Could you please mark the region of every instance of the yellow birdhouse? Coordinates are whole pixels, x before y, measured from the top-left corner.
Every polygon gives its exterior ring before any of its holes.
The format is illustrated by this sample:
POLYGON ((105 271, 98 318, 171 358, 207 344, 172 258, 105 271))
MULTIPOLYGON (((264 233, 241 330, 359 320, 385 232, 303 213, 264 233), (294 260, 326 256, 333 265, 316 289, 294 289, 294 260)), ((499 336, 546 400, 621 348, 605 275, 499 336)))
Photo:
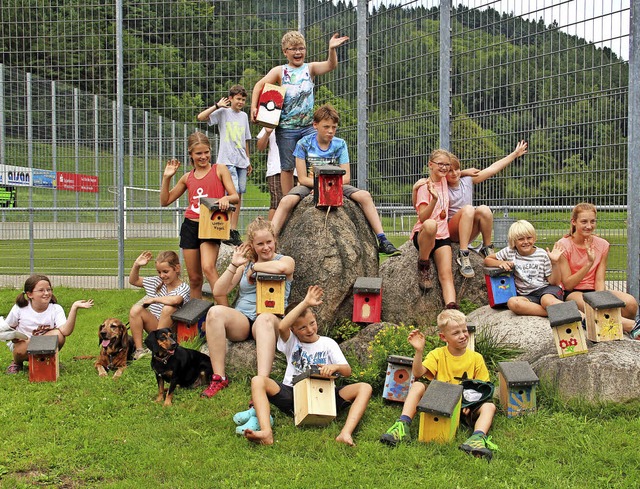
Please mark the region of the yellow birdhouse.
POLYGON ((219 208, 218 199, 210 198, 200 198, 200 211, 198 235, 199 239, 218 239, 225 240, 230 238, 230 223, 231 213, 235 211, 235 206, 231 205, 226 211, 219 208))
POLYGON ((583 294, 587 327, 587 338, 594 342, 600 342, 616 340, 621 340, 623 337, 623 331, 621 319, 621 309, 626 303, 609 291, 597 291, 583 294))
POLYGON ((575 302, 569 301, 548 306, 547 311, 556 347, 560 358, 571 356, 588 352, 584 331, 581 322, 582 318, 575 302))
POLYGON ((518 361, 516 362, 498 362, 499 378, 499 386, 500 398, 504 412, 509 417, 513 417, 534 412, 537 410, 536 401, 536 387, 540 381, 528 362, 524 361, 518 361))
POLYGON ((418 440, 424 442, 434 441, 444 443, 451 441, 455 436, 459 422, 460 414, 463 386, 432 380, 417 407, 417 410, 420 414, 419 435, 418 440))
POLYGON ((258 272, 256 275, 256 311, 258 314, 263 313, 284 314, 285 308, 286 275, 282 274, 273 274, 258 272))

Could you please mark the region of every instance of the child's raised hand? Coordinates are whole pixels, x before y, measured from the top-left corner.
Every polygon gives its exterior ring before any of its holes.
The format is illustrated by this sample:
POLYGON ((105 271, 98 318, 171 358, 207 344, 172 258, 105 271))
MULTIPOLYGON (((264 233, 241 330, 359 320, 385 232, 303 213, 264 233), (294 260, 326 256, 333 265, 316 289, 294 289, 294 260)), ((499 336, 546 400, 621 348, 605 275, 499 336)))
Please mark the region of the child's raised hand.
POLYGON ((549 251, 549 249, 547 246, 546 251, 552 263, 552 264, 556 264, 561 257, 564 251, 564 249, 559 243, 555 243, 555 244, 552 251, 549 251))
POLYGON ((143 251, 138 257, 135 261, 134 264, 140 267, 143 267, 147 265, 152 258, 152 253, 148 251, 143 251))
POLYGON ((308 288, 308 290, 304 300, 310 307, 318 306, 322 304, 323 289, 319 286, 313 285, 308 288))
POLYGON ((334 49, 340 46, 345 43, 349 40, 349 36, 344 36, 340 37, 336 32, 331 38, 329 41, 329 49, 334 49))
POLYGON ((408 336, 408 341, 412 346, 416 350, 421 351, 419 350, 424 350, 425 344, 425 337, 423 333, 417 329, 413 329, 408 336))
POLYGON ((73 307, 86 309, 91 308, 94 304, 93 298, 88 300, 79 300, 74 302, 72 306, 73 307))
POLYGON ((523 140, 519 142, 518 143, 514 151, 514 152, 517 158, 527 153, 528 147, 528 143, 523 140))
POLYGON ((592 245, 593 245, 593 238, 592 236, 588 236, 585 240, 584 245, 585 243, 585 247, 587 254, 588 259, 591 264, 595 261, 596 255, 592 245))
POLYGON ((431 180, 427 180, 427 187, 429 192, 432 196, 434 201, 437 201, 438 199, 438 194, 435 185, 431 180))
POLYGON ((167 177, 171 177, 176 174, 177 171, 181 164, 179 160, 173 159, 167 161, 163 176, 167 177))
POLYGON ((230 106, 231 104, 231 103, 228 97, 222 97, 217 103, 218 107, 221 108, 225 108, 230 106))

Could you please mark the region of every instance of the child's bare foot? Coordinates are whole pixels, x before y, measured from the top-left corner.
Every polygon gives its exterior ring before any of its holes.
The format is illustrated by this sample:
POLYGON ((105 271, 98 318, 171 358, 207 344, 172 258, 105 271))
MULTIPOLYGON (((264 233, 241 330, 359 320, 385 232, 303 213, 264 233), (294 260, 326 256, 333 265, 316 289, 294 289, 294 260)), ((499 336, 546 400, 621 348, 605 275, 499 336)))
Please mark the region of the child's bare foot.
POLYGON ((245 438, 252 442, 265 445, 272 445, 274 442, 273 435, 272 431, 254 431, 247 428, 244 433, 245 438))
POLYGON ((337 442, 346 444, 350 446, 355 446, 355 444, 351 436, 352 435, 348 435, 341 433, 335 438, 337 442))

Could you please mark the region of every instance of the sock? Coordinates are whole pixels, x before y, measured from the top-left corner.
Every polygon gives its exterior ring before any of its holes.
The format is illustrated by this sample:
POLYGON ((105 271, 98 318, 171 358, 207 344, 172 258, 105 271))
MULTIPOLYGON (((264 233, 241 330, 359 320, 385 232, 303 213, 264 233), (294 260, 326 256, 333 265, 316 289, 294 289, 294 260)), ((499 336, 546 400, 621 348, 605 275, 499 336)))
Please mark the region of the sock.
POLYGON ((464 250, 460 249, 459 252, 462 256, 469 256, 469 250, 464 250))
POLYGON ((400 421, 404 423, 409 424, 412 422, 412 418, 406 415, 402 415, 397 419, 400 421))
POLYGON ((382 242, 387 240, 385 233, 379 233, 381 234, 377 234, 377 238, 379 242, 382 242))
POLYGON ((483 436, 487 436, 486 435, 482 430, 476 430, 471 434, 474 435, 479 434, 483 436))

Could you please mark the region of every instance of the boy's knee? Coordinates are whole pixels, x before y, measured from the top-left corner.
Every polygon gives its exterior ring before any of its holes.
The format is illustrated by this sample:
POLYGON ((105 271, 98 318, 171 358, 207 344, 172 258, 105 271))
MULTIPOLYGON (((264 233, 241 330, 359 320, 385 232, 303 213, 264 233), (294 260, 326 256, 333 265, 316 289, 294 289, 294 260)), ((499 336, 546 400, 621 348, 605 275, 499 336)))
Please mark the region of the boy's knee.
POLYGON ((131 318, 139 315, 144 309, 142 305, 140 304, 134 304, 131 308, 129 312, 129 318, 131 318))

